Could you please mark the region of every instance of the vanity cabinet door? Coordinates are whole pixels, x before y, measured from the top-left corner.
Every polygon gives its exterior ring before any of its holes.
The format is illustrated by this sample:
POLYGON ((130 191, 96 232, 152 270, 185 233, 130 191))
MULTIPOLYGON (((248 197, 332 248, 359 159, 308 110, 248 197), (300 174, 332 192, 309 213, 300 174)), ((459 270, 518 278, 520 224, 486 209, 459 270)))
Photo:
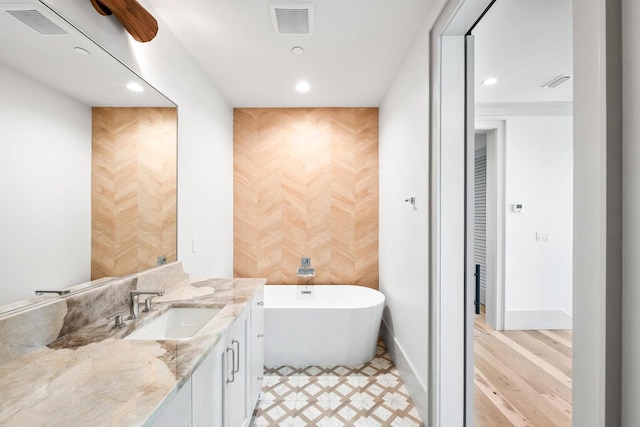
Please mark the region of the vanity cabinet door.
POLYGON ((187 427, 191 426, 192 416, 192 389, 191 380, 188 380, 183 386, 152 423, 152 427, 187 427))
POLYGON ((232 326, 227 333, 225 355, 223 359, 224 363, 224 377, 223 381, 225 389, 224 394, 224 427, 240 427, 247 426, 251 418, 249 414, 247 398, 248 372, 247 358, 248 350, 247 339, 248 335, 247 332, 249 325, 249 310, 245 309, 232 326))
POLYGON ((193 427, 223 427, 223 395, 224 393, 223 376, 224 359, 226 344, 224 336, 205 359, 192 376, 193 427))
MULTIPOLYGON (((259 293, 252 299, 250 318, 250 367, 249 402, 249 411, 252 411, 257 403, 262 386, 264 371, 264 289, 261 289, 259 293)), ((248 415, 251 417, 252 413, 248 415)))

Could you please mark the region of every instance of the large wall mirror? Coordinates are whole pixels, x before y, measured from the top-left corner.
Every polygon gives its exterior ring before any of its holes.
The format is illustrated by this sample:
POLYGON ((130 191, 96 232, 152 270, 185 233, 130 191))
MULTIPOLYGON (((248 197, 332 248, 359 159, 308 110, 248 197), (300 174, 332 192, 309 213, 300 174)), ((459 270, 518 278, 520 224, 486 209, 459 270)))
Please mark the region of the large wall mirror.
POLYGON ((51 294, 35 297, 34 291, 73 288, 127 275, 176 259, 176 196, 177 108, 173 103, 53 11, 38 1, 16 5, 15 1, 0 0, 0 39, 4 42, 0 53, 0 201, 0 304, 6 311, 20 305, 35 304, 58 296, 51 294))

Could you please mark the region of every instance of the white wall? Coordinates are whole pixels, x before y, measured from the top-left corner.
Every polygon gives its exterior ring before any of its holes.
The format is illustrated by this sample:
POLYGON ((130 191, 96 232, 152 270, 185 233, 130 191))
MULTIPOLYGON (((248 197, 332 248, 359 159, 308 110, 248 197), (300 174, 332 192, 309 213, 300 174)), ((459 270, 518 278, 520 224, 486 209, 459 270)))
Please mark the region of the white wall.
POLYGON ((379 145, 380 175, 380 289, 387 297, 384 323, 392 336, 396 353, 396 362, 422 417, 426 421, 429 355, 429 236, 428 229, 429 201, 428 197, 429 177, 429 64, 428 60, 429 46, 428 32, 424 30, 417 38, 380 108, 380 140, 379 145), (411 196, 416 196, 416 209, 403 201, 411 196))
MULTIPOLYGON (((155 39, 145 44, 133 41, 113 17, 100 17, 89 1, 46 0, 47 4, 60 13, 178 105, 178 259, 183 262, 185 270, 194 277, 233 277, 233 160, 232 109, 213 84, 158 17, 159 31, 155 39), (198 238, 198 253, 192 253, 192 238, 198 238)), ((140 2, 153 13, 148 1, 140 2)))
POLYGON ((91 108, 52 89, 0 65, 0 183, 0 198, 2 205, 0 212, 1 235, 0 242, 0 306, 33 296, 34 289, 42 288, 49 289, 64 288, 90 280, 91 228, 91 108))
POLYGON ((572 294, 573 159, 572 117, 568 116, 502 116, 506 123, 505 196, 506 200, 505 213, 505 329, 560 329, 571 328, 572 294), (536 242, 536 232, 549 233, 550 242, 536 242), (510 207, 518 202, 524 205, 523 213, 513 213, 510 207))
POLYGON ((623 127, 624 154, 623 173, 624 190, 623 219, 623 305, 622 311, 623 333, 622 374, 622 425, 626 427, 637 425, 640 413, 640 336, 640 286, 638 286, 640 274, 640 119, 640 29, 637 24, 640 19, 640 3, 636 0, 624 0, 623 5, 623 127))

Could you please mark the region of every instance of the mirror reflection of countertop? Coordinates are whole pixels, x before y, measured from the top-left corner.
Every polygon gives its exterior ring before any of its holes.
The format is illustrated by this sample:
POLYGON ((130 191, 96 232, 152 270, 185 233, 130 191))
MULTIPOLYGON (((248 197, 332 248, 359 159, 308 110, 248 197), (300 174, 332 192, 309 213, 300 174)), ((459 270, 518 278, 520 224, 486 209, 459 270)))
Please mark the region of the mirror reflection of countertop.
POLYGON ((165 296, 154 298, 151 313, 143 313, 139 319, 126 321, 127 325, 120 329, 113 329, 113 320, 101 319, 63 336, 48 345, 0 365, 0 425, 19 426, 87 426, 91 425, 136 426, 149 425, 189 378, 258 291, 266 284, 266 279, 211 279, 195 282, 179 283, 166 289, 165 296), (194 307, 223 308, 193 338, 186 340, 126 340, 122 338, 173 307, 194 307))

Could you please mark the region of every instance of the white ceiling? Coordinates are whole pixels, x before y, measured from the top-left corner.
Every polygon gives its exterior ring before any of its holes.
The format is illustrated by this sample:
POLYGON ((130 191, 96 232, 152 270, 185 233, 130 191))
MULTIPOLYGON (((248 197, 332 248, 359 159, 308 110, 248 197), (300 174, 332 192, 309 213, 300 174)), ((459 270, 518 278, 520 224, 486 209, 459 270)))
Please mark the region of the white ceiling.
MULTIPOLYGON (((148 0, 163 25, 169 28, 198 61, 234 107, 361 106, 379 106, 408 50, 427 18, 434 0, 314 0, 315 30, 313 36, 278 36, 274 34, 269 11, 269 0, 148 0), (305 94, 296 93, 295 81, 305 78, 312 84, 312 90, 305 94), (306 51, 302 56, 292 55, 290 48, 301 45, 306 51)), ((476 28, 476 103, 542 102, 570 102, 572 98, 572 80, 555 89, 540 88, 544 83, 561 74, 572 74, 571 0, 498 0, 476 28), (489 76, 498 77, 499 83, 491 87, 480 86, 480 82, 489 76)), ((136 76, 75 30, 70 36, 44 38, 12 17, 0 11, 0 39, 7 41, 0 50, 0 62, 53 86, 90 105, 163 105, 168 102, 149 87, 154 99, 142 103, 122 88, 123 83, 136 76), (88 58, 73 53, 74 45, 84 47, 92 53, 88 58)), ((0 0, 1 6, 13 0, 0 0)))
POLYGON ((541 88, 544 84, 562 74, 572 75, 572 0, 498 0, 473 31, 475 38, 475 61, 476 103, 557 102, 572 102, 572 79, 555 89, 541 88), (489 77, 498 78, 498 83, 493 86, 483 86, 479 83, 489 77))
POLYGON ((268 0, 148 0, 161 20, 170 29, 210 76, 233 107, 366 106, 379 106, 410 46, 425 23, 434 0, 313 0, 315 29, 312 36, 276 36, 272 25, 268 0), (299 79, 306 79, 313 86, 308 93, 302 94, 295 91, 294 86, 299 79), (298 57, 290 52, 293 46, 302 46, 306 51, 298 57))
MULTIPOLYGON (((424 24, 434 0, 312 0, 315 14, 315 30, 312 36, 278 36, 274 33, 269 10, 269 0, 149 0, 158 15, 209 75, 234 107, 361 106, 379 106, 411 44, 424 24), (299 79, 307 79, 313 88, 306 94, 296 93, 294 86, 299 79), (293 55, 290 49, 300 45, 306 52, 300 56, 293 55)), ((550 102, 570 102, 572 98, 572 80, 555 89, 542 88, 543 84, 562 74, 572 74, 571 0, 498 0, 474 30, 476 38, 476 103, 550 102), (479 84, 490 75, 499 78, 498 84, 489 88, 479 84)))

